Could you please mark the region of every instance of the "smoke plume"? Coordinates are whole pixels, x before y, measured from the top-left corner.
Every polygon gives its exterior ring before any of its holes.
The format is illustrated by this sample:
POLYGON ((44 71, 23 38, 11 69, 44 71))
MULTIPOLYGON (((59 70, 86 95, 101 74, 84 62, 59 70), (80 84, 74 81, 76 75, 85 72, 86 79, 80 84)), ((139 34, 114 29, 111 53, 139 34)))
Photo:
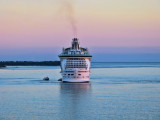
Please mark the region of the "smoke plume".
POLYGON ((70 23, 73 33, 74 37, 77 37, 77 26, 75 17, 75 13, 73 12, 75 12, 73 2, 73 0, 61 0, 62 8, 61 9, 65 15, 65 17, 66 17, 68 22, 70 23))

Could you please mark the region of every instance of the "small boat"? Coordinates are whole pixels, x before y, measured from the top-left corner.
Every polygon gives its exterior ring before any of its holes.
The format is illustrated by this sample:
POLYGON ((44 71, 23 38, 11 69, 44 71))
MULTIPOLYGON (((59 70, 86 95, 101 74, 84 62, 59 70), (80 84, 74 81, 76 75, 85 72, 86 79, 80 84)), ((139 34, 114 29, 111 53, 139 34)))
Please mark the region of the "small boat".
POLYGON ((43 80, 48 81, 49 79, 49 77, 44 77, 43 80))
POLYGON ((61 78, 59 79, 58 80, 58 81, 62 81, 62 78, 61 78))

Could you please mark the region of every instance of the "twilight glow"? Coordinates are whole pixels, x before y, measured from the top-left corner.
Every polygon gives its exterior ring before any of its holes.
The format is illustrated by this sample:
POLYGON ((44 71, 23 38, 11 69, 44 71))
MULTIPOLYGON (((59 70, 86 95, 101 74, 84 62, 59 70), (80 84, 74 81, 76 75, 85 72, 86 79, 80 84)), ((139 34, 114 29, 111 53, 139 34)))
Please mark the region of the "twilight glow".
MULTIPOLYGON (((106 47, 123 47, 127 48, 132 47, 136 49, 136 47, 145 47, 155 48, 160 47, 160 1, 158 0, 105 0, 84 0, 86 1, 78 0, 69 0, 72 4, 74 8, 74 16, 76 20, 78 38, 80 38, 80 44, 83 46, 87 46, 91 48, 106 47)), ((33 51, 37 49, 44 48, 57 48, 61 49, 61 47, 66 46, 70 46, 71 40, 74 37, 71 26, 64 16, 61 7, 64 7, 60 4, 62 0, 0 0, 0 47, 1 48, 0 55, 8 54, 10 50, 16 49, 21 50, 21 54, 26 53, 26 49, 33 49, 33 51)), ((152 49, 152 53, 157 53, 157 48, 154 52, 152 49)), ((58 51, 53 51, 51 52, 55 53, 58 51)), ((97 49, 94 49, 95 54, 97 49)), ((42 50, 38 52, 41 54, 42 50)))

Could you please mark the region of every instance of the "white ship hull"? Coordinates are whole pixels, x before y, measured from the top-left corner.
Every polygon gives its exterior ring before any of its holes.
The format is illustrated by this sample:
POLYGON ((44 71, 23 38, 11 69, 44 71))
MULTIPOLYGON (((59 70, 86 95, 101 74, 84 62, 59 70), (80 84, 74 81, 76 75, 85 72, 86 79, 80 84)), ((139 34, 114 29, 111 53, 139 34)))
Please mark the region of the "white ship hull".
POLYGON ((85 83, 90 81, 89 78, 62 78, 63 83, 64 82, 73 83, 84 83, 85 81, 85 83))
POLYGON ((63 50, 62 54, 59 55, 61 64, 61 70, 62 78, 62 82, 73 82, 77 83, 82 82, 88 82, 90 81, 89 79, 90 73, 90 69, 91 63, 90 65, 92 55, 89 55, 88 50, 87 48, 83 48, 79 47, 78 39, 76 38, 74 38, 72 43, 72 47, 64 49, 63 50))

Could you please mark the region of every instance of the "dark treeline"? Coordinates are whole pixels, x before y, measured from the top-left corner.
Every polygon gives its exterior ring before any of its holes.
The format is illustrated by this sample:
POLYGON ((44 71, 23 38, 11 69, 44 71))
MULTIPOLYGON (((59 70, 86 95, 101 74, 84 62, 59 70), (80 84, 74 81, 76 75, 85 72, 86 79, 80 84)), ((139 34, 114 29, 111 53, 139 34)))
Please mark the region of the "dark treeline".
POLYGON ((60 65, 60 61, 0 61, 0 67, 11 66, 59 66, 60 65))

